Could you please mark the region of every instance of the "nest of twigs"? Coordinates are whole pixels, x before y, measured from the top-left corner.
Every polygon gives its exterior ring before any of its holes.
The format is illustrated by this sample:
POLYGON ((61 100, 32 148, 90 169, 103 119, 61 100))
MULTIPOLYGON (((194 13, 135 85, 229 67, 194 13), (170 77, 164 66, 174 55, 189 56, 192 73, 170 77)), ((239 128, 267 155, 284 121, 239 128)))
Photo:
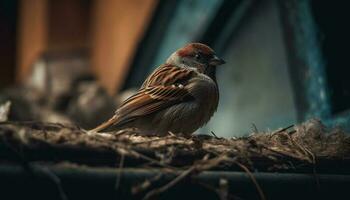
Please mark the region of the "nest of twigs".
MULTIPOLYGON (((265 199, 263 192, 251 171, 258 172, 294 172, 346 174, 350 174, 350 137, 340 129, 329 129, 323 126, 319 120, 311 120, 300 125, 291 126, 271 132, 259 133, 255 131, 249 136, 237 138, 220 138, 215 135, 196 135, 189 137, 180 136, 171 134, 162 137, 156 136, 145 136, 134 133, 131 129, 112 133, 100 133, 90 134, 76 126, 49 123, 27 122, 0 122, 0 162, 14 163, 19 164, 33 173, 39 169, 51 179, 57 186, 61 199, 67 199, 57 176, 44 168, 38 168, 37 163, 58 166, 71 166, 78 167, 82 165, 118 168, 116 185, 119 185, 122 170, 126 168, 149 169, 155 169, 164 173, 178 174, 173 180, 158 188, 151 190, 143 197, 149 199, 166 191, 180 181, 191 175, 210 170, 231 171, 243 171, 248 174, 255 185, 261 199, 265 199)), ((132 194, 138 194, 148 190, 153 180, 145 180, 144 182, 134 185, 131 189, 132 194)), ((155 180, 160 179, 156 175, 155 180)))
POLYGON ((29 122, 1 122, 0 127, 0 146, 1 150, 0 160, 13 161, 24 159, 29 162, 36 161, 55 163, 65 161, 94 166, 120 166, 121 162, 124 167, 141 168, 188 169, 196 165, 196 170, 240 170, 309 172, 317 169, 321 172, 328 170, 330 165, 334 165, 333 170, 347 170, 350 158, 350 138, 340 129, 326 129, 319 120, 311 120, 300 125, 292 126, 272 132, 254 133, 246 137, 224 139, 210 135, 198 135, 189 137, 177 136, 170 133, 165 137, 139 135, 130 130, 126 130, 113 133, 103 133, 89 134, 77 127, 67 126, 60 124, 29 122))

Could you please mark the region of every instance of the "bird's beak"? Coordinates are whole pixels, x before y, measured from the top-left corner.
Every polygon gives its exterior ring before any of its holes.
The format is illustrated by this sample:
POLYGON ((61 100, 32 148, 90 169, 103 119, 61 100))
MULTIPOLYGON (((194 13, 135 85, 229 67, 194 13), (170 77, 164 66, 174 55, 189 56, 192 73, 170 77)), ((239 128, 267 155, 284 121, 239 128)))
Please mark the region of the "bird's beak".
POLYGON ((214 55, 213 59, 212 57, 209 63, 209 64, 213 66, 217 66, 227 63, 222 59, 220 58, 215 55, 214 55))

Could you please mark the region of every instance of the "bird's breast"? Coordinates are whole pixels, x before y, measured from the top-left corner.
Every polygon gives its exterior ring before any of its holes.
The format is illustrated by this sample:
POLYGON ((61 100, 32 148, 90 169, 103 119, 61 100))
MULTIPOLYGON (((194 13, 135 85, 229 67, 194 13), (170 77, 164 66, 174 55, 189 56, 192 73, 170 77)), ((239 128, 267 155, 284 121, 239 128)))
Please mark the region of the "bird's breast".
POLYGON ((199 116, 200 114, 203 118, 204 123, 206 123, 214 113, 216 110, 218 105, 219 95, 218 87, 215 81, 214 81, 209 77, 203 74, 201 74, 190 81, 189 87, 189 91, 190 93, 194 98, 198 106, 199 116))
POLYGON ((198 76, 189 81, 188 88, 188 90, 193 97, 200 101, 208 99, 214 99, 218 98, 218 88, 216 83, 209 77, 205 75, 202 75, 198 76))

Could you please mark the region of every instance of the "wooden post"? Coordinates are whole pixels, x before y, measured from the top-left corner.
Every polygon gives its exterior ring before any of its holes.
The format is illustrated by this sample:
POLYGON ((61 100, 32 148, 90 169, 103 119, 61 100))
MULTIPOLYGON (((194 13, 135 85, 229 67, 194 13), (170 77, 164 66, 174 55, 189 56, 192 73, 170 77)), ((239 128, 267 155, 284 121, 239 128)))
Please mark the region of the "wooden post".
POLYGON ((92 42, 92 64, 93 70, 104 87, 106 87, 110 94, 114 94, 120 87, 125 78, 134 51, 146 27, 157 2, 156 0, 99 0, 94 2, 93 9, 92 42))
POLYGON ((23 80, 25 76, 29 73, 31 66, 42 53, 45 49, 47 45, 47 25, 48 15, 47 11, 48 1, 46 0, 21 0, 19 6, 19 24, 18 28, 17 49, 17 73, 16 77, 17 81, 23 80))
POLYGON ((70 0, 50 1, 52 0, 20 0, 19 16, 17 55, 18 61, 17 80, 23 80, 30 70, 31 65, 46 51, 64 51, 82 48, 91 49, 92 67, 93 71, 103 86, 107 89, 110 94, 114 94, 119 88, 124 80, 135 49, 147 26, 158 0, 96 0, 92 1, 70 0), (90 7, 92 12, 90 17, 90 7))

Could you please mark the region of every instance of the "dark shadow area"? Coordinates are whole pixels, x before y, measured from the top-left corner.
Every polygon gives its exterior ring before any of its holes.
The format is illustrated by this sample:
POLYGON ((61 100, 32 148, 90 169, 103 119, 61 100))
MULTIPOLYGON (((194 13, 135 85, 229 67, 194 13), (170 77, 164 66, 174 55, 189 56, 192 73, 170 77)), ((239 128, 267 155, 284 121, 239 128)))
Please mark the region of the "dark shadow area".
POLYGON ((335 114, 342 112, 350 108, 350 81, 349 74, 350 74, 348 49, 350 45, 350 30, 347 26, 350 17, 349 8, 349 2, 345 1, 341 1, 336 3, 332 3, 325 1, 319 1, 313 0, 311 3, 314 18, 319 29, 319 35, 321 42, 321 50, 324 55, 326 66, 326 71, 329 84, 331 102, 332 106, 332 113, 335 114))

